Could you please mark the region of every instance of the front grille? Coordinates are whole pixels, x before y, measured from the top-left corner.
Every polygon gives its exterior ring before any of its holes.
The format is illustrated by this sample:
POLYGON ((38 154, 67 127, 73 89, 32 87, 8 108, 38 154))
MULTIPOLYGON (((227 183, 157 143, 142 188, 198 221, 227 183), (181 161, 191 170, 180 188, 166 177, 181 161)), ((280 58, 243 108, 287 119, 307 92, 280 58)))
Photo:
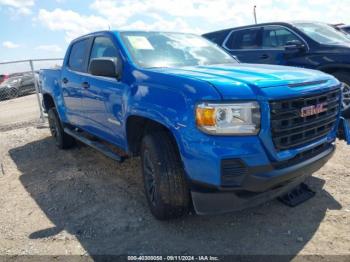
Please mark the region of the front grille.
POLYGON ((339 111, 340 101, 340 88, 338 88, 319 94, 310 96, 295 98, 287 100, 270 101, 271 125, 271 130, 273 142, 277 151, 291 149, 317 140, 325 136, 334 128, 339 111), (326 103, 327 111, 305 117, 300 117, 301 109, 304 107, 316 105, 322 103, 326 103))

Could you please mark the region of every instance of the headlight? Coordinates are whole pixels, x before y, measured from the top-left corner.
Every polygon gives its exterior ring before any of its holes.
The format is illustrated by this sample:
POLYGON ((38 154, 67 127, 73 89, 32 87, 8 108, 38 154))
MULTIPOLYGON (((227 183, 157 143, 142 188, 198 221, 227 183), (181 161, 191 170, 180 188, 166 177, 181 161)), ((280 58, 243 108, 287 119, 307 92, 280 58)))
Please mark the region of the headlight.
POLYGON ((258 133, 260 129, 260 108, 258 102, 240 102, 238 103, 229 103, 225 104, 215 103, 202 103, 197 105, 196 110, 196 125, 203 131, 210 134, 239 135, 254 135, 258 133))

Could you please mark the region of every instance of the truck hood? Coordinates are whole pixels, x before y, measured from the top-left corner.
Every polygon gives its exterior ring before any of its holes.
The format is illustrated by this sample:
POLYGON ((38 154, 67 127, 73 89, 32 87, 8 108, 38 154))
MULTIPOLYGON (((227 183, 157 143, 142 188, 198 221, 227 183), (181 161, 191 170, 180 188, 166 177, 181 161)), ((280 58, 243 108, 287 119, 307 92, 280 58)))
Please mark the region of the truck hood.
POLYGON ((235 87, 234 83, 241 84, 245 84, 259 88, 262 88, 278 86, 284 86, 294 84, 299 84, 325 80, 329 80, 330 76, 319 71, 293 67, 268 65, 256 64, 226 64, 222 65, 199 66, 176 68, 168 68, 156 69, 165 73, 178 75, 186 77, 200 79, 208 82, 220 89, 220 86, 229 84, 233 87, 235 87))

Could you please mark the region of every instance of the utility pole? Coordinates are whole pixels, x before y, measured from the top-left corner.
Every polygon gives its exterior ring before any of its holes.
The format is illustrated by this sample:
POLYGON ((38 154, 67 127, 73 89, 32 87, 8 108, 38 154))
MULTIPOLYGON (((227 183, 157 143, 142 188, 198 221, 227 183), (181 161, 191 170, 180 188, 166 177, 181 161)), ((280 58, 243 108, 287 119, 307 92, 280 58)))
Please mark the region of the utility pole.
POLYGON ((257 24, 257 20, 256 11, 256 5, 254 5, 253 14, 254 12, 254 18, 255 24, 257 24))

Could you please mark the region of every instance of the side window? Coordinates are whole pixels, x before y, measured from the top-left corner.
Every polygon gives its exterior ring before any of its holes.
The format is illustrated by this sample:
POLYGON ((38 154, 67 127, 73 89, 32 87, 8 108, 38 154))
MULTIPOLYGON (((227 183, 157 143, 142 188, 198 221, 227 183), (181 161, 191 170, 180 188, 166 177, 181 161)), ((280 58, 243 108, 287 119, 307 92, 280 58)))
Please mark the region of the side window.
POLYGON ((263 48, 282 48, 290 41, 296 40, 300 41, 300 39, 293 33, 285 28, 279 27, 266 27, 263 32, 262 43, 263 48))
POLYGON ((115 46, 110 38, 106 37, 96 37, 94 41, 90 57, 90 60, 95 58, 108 57, 117 57, 118 55, 118 50, 115 46))
POLYGON ((250 29, 240 30, 232 32, 229 38, 226 43, 226 47, 230 49, 258 49, 261 47, 260 44, 260 36, 261 28, 252 28, 254 29, 250 29))
POLYGON ((84 72, 86 72, 86 62, 88 58, 87 55, 90 42, 89 39, 85 39, 78 42, 74 43, 71 49, 68 64, 69 68, 75 71, 84 72))
POLYGON ((236 46, 234 41, 236 37, 237 33, 238 32, 232 32, 229 37, 226 41, 225 44, 226 48, 231 49, 238 49, 237 46, 236 46))

